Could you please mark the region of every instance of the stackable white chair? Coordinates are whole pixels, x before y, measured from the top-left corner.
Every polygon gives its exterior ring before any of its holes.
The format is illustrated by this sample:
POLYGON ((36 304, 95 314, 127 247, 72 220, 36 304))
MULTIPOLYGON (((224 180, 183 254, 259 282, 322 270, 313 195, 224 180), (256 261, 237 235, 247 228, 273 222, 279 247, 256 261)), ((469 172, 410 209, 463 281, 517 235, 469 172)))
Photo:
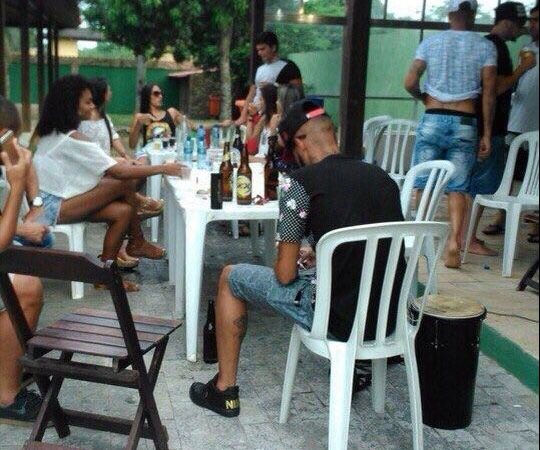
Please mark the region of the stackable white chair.
MULTIPOLYGON (((406 221, 423 222, 433 221, 440 205, 441 200, 445 192, 448 185, 456 170, 455 166, 452 162, 440 160, 436 160, 420 164, 411 168, 406 177, 404 183, 401 193, 401 202, 403 214, 406 221), (428 176, 425 188, 421 192, 421 197, 417 205, 417 199, 413 197, 415 180, 420 176, 428 176)), ((423 255, 426 259, 429 270, 435 271, 435 266, 436 262, 433 242, 427 240, 423 249, 423 255)), ((406 239, 406 256, 410 253, 414 243, 412 239, 406 239)), ((435 273, 431 293, 438 293, 438 283, 436 273, 435 273)))
POLYGON ((383 413, 385 408, 387 358, 404 354, 411 405, 411 413, 415 450, 423 449, 423 429, 421 399, 418 371, 415 353, 415 340, 419 327, 427 294, 434 275, 434 270, 430 270, 425 295, 417 301, 419 314, 411 313, 411 288, 416 268, 425 240, 429 239, 439 243, 435 258, 440 258, 446 241, 449 228, 447 224, 430 222, 418 223, 403 222, 353 227, 334 231, 324 235, 316 247, 318 278, 313 326, 310 333, 297 325, 293 326, 284 383, 280 417, 280 423, 285 423, 288 418, 300 348, 302 342, 310 351, 330 360, 331 366, 330 384, 328 449, 333 450, 347 450, 354 366, 357 359, 373 360, 373 379, 372 402, 376 412, 383 413), (328 328, 331 300, 332 272, 332 259, 335 249, 343 244, 364 242, 366 247, 361 277, 357 310, 349 340, 345 342, 336 341, 328 337, 328 328), (364 340, 377 250, 382 239, 390 242, 387 266, 380 298, 380 303, 375 341, 364 340), (404 241, 409 238, 414 240, 400 294, 396 330, 387 338, 387 326, 394 281, 404 241))
MULTIPOLYGON (((50 226, 50 231, 57 234, 62 234, 66 236, 68 240, 68 247, 71 252, 79 252, 84 253, 84 244, 86 225, 85 223, 77 223, 75 224, 50 226)), ((84 298, 84 283, 78 282, 71 282, 72 298, 75 300, 84 298)))
POLYGON ((363 129, 363 137, 365 152, 365 156, 364 161, 373 165, 376 146, 376 139, 378 135, 379 130, 383 124, 391 120, 393 117, 386 115, 374 117, 365 121, 363 129))
POLYGON ((410 166, 410 161, 405 160, 412 158, 412 152, 408 155, 408 148, 411 136, 415 133, 417 127, 417 123, 413 121, 400 119, 391 119, 380 126, 374 145, 376 148, 382 145, 383 151, 382 160, 377 164, 390 175, 396 182, 401 189, 403 185, 408 167, 410 166))
POLYGON ((539 131, 522 134, 514 140, 511 146, 502 182, 496 193, 492 195, 477 195, 474 201, 463 258, 465 264, 472 236, 474 225, 478 219, 480 206, 491 208, 502 209, 506 211, 506 223, 502 270, 503 277, 511 277, 513 264, 515 256, 520 221, 522 212, 539 210, 539 131), (522 186, 516 195, 512 194, 512 182, 519 149, 527 143, 529 156, 525 177, 522 186))

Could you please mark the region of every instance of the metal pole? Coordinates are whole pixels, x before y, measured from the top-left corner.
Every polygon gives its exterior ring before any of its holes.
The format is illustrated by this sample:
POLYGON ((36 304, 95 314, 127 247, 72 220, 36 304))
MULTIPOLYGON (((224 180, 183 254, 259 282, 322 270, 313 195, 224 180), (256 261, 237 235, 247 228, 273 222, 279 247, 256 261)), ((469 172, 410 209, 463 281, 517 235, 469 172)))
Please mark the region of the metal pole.
POLYGON ((53 48, 53 36, 52 25, 53 24, 49 23, 47 29, 47 70, 48 90, 50 90, 54 81, 54 71, 53 48))
POLYGON ((250 12, 251 18, 251 48, 250 71, 250 77, 251 83, 254 83, 256 71, 258 66, 258 57, 255 43, 258 36, 264 31, 265 17, 265 0, 251 0, 251 8, 250 12))
POLYGON ((358 156, 362 154, 363 128, 365 113, 367 78, 370 31, 370 23, 372 0, 347 0, 347 22, 344 33, 343 52, 342 84, 341 91, 341 149, 342 153, 358 156))
POLYGON ((56 81, 58 79, 60 75, 59 70, 59 61, 60 57, 59 52, 59 31, 57 26, 55 24, 54 29, 54 76, 56 81))
POLYGON ((37 39, 37 78, 38 98, 39 110, 41 114, 41 112, 43 103, 45 86, 45 71, 44 67, 45 63, 44 46, 43 39, 44 41, 43 24, 43 9, 42 0, 40 0, 38 4, 39 6, 38 10, 39 18, 38 16, 37 39))
POLYGON ((7 97, 6 84, 7 66, 5 46, 5 35, 6 9, 5 0, 0 0, 0 95, 7 97))
POLYGON ((21 93, 22 115, 22 129, 25 131, 30 131, 31 127, 30 81, 30 66, 29 43, 29 4, 28 0, 21 0, 21 23, 20 30, 21 52, 21 93))

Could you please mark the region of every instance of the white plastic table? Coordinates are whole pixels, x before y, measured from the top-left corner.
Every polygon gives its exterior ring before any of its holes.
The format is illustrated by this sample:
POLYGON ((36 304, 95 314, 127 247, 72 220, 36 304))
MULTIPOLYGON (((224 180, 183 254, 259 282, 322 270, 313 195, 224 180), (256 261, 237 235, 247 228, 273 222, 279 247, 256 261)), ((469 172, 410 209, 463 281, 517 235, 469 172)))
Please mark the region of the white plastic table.
MULTIPOLYGON (((263 254, 266 265, 273 264, 275 257, 275 241, 276 223, 279 213, 278 201, 274 201, 261 206, 255 205, 244 206, 233 203, 224 203, 221 210, 211 210, 209 196, 203 197, 197 196, 191 182, 172 177, 165 177, 165 198, 166 202, 165 217, 166 244, 169 255, 169 275, 171 284, 175 284, 175 317, 183 318, 185 308, 186 326, 186 353, 188 361, 197 362, 197 352, 198 323, 204 258, 204 248, 207 224, 214 221, 244 220, 249 221, 263 221, 265 249, 263 254)), ((258 226, 251 229, 252 241, 258 249, 258 226)))
MULTIPOLYGON (((143 148, 148 157, 150 165, 160 165, 172 159, 175 159, 177 155, 176 151, 164 150, 157 150, 153 148, 153 143, 149 143, 143 148)), ((162 174, 150 177, 149 183, 149 196, 156 200, 161 199, 161 192, 162 174)), ((151 239, 154 243, 158 241, 159 221, 159 216, 158 216, 151 219, 151 239)))

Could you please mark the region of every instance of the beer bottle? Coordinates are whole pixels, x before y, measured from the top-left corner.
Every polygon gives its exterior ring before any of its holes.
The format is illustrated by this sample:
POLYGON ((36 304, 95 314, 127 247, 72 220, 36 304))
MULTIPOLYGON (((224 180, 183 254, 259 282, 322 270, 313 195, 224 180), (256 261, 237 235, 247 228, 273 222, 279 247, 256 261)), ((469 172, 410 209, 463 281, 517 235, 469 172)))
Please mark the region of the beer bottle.
POLYGON ((230 142, 225 142, 224 146, 223 155, 223 159, 220 167, 221 181, 221 186, 222 198, 224 202, 231 202, 233 199, 233 187, 232 183, 233 177, 233 167, 231 161, 230 142))
POLYGON ((207 316, 207 321, 204 328, 203 335, 203 359, 205 363, 210 364, 214 364, 218 362, 217 347, 215 324, 215 310, 214 301, 209 301, 207 316))
POLYGON ((277 136, 269 136, 268 139, 268 152, 266 158, 266 162, 264 170, 265 182, 265 198, 269 200, 277 200, 277 192, 279 181, 279 171, 274 163, 276 156, 277 136))
POLYGON ((243 149, 243 145, 241 136, 241 132, 240 127, 236 127, 235 136, 232 147, 232 151, 231 160, 234 168, 238 168, 238 162, 240 161, 243 149))
POLYGON ((240 205, 250 205, 252 202, 252 173, 251 169, 249 165, 249 158, 246 146, 242 146, 241 161, 240 167, 238 168, 237 175, 237 181, 236 185, 237 189, 237 203, 240 205))

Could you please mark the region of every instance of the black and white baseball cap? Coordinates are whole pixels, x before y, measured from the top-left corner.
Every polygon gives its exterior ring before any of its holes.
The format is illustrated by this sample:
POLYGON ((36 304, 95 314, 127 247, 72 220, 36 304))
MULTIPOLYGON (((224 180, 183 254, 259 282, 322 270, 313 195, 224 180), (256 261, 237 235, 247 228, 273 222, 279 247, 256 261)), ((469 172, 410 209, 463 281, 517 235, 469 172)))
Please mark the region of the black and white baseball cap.
POLYGON ((448 13, 452 13, 454 12, 470 10, 475 11, 478 9, 478 4, 477 0, 451 0, 448 9, 448 13))

